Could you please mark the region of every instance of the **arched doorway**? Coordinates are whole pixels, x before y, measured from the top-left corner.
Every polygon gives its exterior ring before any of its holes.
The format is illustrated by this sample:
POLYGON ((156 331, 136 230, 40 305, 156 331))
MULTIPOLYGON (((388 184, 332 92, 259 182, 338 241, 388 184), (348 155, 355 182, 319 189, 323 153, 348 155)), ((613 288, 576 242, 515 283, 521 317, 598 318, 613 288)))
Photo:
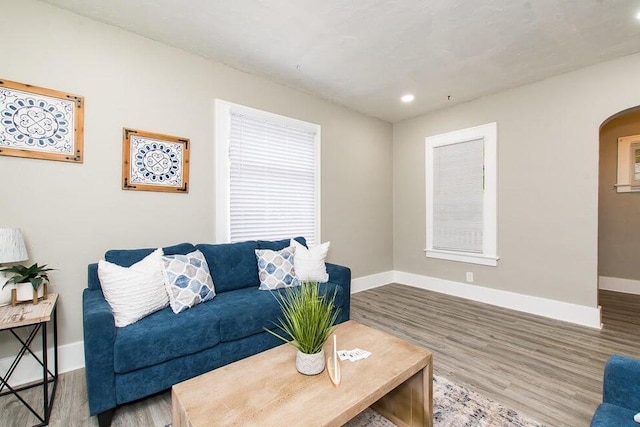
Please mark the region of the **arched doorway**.
POLYGON ((640 263, 638 255, 640 254, 640 191, 635 191, 624 183, 630 183, 635 162, 632 152, 634 140, 640 144, 640 105, 620 112, 608 118, 600 127, 599 140, 598 241, 599 303, 602 307, 602 321, 605 326, 613 322, 628 322, 640 324, 636 303, 640 305, 640 263))

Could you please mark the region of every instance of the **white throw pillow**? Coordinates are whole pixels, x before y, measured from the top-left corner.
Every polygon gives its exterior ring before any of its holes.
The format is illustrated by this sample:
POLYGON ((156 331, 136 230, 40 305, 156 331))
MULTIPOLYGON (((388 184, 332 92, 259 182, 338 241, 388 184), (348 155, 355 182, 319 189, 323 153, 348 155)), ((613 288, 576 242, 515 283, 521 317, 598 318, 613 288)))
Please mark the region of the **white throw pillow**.
POLYGON ((294 263, 296 274, 300 281, 312 281, 321 283, 328 282, 329 278, 326 268, 325 261, 330 245, 330 241, 308 249, 303 245, 292 238, 289 244, 295 248, 295 256, 294 263))
POLYGON ((101 259, 98 265, 98 273, 103 293, 113 312, 116 327, 123 327, 133 323, 146 316, 165 307, 169 304, 168 296, 165 288, 164 267, 162 257, 163 251, 159 248, 142 260, 128 268, 117 265, 101 259))

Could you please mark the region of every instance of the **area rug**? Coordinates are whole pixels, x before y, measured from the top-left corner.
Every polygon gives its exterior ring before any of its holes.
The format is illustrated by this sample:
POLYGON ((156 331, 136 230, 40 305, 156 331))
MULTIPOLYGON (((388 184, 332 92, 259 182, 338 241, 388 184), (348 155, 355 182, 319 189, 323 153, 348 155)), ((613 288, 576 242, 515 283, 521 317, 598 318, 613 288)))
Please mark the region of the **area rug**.
MULTIPOLYGON (((442 377, 433 375, 433 395, 434 426, 443 427, 544 427, 544 425, 519 414, 515 411, 504 406, 464 387, 455 384, 442 377)), ((367 409, 345 425, 351 427, 391 427, 395 425, 371 409, 367 409)))
MULTIPOLYGON (((464 387, 457 385, 442 377, 433 375, 433 398, 434 426, 441 427, 545 427, 545 425, 519 414, 515 411, 464 387)), ((367 409, 345 425, 347 427, 394 427, 394 424, 371 409, 367 409)), ((165 427, 171 427, 170 423, 165 427)))

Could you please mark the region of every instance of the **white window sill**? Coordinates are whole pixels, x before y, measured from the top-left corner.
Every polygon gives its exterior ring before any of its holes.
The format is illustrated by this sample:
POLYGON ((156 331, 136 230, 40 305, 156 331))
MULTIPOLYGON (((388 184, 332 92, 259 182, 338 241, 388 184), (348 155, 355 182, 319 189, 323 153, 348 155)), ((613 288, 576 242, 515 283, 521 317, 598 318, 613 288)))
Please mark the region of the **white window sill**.
POLYGON ((498 257, 479 254, 473 254, 457 252, 453 252, 438 250, 434 250, 425 250, 426 257, 469 263, 491 266, 497 266, 498 257))
POLYGON ((615 186, 618 193, 631 192, 640 192, 640 187, 637 186, 633 186, 629 184, 616 184, 615 186))

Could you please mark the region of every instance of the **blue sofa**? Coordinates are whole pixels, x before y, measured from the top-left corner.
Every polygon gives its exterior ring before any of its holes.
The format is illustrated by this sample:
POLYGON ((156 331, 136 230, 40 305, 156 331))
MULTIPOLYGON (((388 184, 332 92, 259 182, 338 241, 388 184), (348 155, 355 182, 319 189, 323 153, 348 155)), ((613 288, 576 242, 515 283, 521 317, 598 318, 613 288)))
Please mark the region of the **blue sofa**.
MULTIPOLYGON (((204 254, 214 280, 217 297, 178 314, 167 307, 125 327, 116 328, 111 310, 103 295, 97 273, 97 264, 88 265, 88 287, 83 294, 83 316, 85 363, 89 409, 91 415, 98 415, 99 426, 109 426, 116 407, 169 388, 173 385, 222 366, 282 344, 283 343, 263 329, 276 327, 272 324, 282 312, 272 292, 258 290, 259 282, 255 249, 279 250, 290 245, 288 240, 274 241, 252 241, 229 244, 181 244, 163 248, 165 254, 186 254, 198 249, 204 254)), ((340 309, 338 322, 347 321, 350 315, 350 289, 351 273, 349 268, 327 263, 329 282, 321 285, 321 291, 332 294, 336 290, 336 304, 340 309)), ((127 267, 139 261, 154 250, 153 249, 111 250, 104 255, 107 261, 127 267)), ((296 238, 300 243, 305 244, 304 238, 296 238)))
POLYGON ((605 366, 603 381, 603 401, 596 410, 591 422, 591 427, 638 427, 639 424, 634 421, 634 415, 640 411, 640 359, 619 355, 613 355, 608 360, 605 366))

